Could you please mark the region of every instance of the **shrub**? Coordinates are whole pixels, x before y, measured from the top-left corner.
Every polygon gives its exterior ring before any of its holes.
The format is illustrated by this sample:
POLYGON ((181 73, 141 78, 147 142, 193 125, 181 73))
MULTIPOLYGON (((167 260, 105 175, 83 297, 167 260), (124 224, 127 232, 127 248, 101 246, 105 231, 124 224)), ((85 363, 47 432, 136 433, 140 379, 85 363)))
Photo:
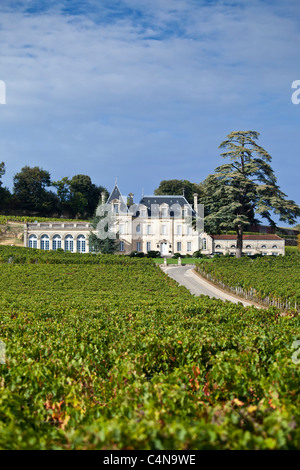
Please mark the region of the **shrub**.
POLYGON ((149 258, 159 258, 161 255, 159 251, 150 250, 150 252, 149 250, 146 256, 149 258))

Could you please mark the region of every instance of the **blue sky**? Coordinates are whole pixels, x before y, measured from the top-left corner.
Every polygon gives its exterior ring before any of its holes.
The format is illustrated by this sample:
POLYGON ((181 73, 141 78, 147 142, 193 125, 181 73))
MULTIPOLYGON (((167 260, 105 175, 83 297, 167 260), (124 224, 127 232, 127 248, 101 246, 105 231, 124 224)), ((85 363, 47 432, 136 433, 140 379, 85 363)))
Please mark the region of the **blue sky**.
POLYGON ((111 190, 117 175, 120 189, 125 195, 132 191, 137 202, 143 193, 151 195, 162 179, 185 179, 199 183, 218 166, 223 163, 218 146, 232 130, 256 130, 261 134, 258 143, 270 153, 280 189, 299 204, 299 156, 300 106, 292 103, 292 82, 300 79, 300 0, 206 0, 77 0, 0 0, 0 79, 6 83, 6 105, 0 105, 0 128, 1 160, 6 163, 5 185, 12 188, 13 175, 26 165, 39 166, 49 171, 53 180, 77 174, 88 174, 94 183, 111 190))

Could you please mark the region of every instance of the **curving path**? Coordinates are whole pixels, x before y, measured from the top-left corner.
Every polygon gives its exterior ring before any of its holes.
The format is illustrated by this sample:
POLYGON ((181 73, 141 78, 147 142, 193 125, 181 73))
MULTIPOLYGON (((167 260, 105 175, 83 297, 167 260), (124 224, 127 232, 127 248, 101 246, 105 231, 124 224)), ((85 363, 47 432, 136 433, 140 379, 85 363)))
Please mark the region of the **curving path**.
POLYGON ((227 300, 236 303, 241 302, 245 306, 255 305, 254 303, 250 302, 227 293, 219 289, 203 279, 196 274, 193 270, 196 267, 193 265, 177 266, 171 265, 166 266, 160 265, 162 270, 170 277, 175 280, 181 285, 185 286, 192 294, 197 296, 204 295, 225 301, 227 300))

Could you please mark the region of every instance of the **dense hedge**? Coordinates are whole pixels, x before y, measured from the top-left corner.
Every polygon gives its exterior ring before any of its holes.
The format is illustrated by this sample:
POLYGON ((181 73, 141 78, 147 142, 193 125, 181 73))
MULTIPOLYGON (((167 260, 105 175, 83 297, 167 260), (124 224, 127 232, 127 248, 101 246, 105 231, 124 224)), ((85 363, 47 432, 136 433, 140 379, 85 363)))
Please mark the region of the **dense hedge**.
MULTIPOLYGON (((197 298, 164 274, 151 260, 139 260, 111 255, 102 258, 105 264, 68 264, 72 254, 63 254, 66 264, 52 265, 3 263, 0 267, 0 339, 6 344, 6 362, 0 365, 0 449, 300 449, 300 403, 299 392, 300 366, 295 359, 294 341, 300 338, 298 316, 280 316, 277 309, 261 310, 202 297, 197 298)), ((97 256, 78 255, 79 259, 102 259, 97 256)))

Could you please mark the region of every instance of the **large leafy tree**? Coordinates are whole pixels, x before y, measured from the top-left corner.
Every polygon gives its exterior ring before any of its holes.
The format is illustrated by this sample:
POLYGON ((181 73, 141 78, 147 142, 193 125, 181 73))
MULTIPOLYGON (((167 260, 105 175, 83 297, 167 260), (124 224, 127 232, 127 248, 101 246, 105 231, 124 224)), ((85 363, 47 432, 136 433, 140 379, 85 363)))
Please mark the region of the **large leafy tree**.
POLYGON ((180 180, 175 179, 171 180, 162 180, 159 185, 158 189, 155 189, 154 194, 159 195, 180 195, 184 194, 185 197, 189 203, 193 204, 193 196, 196 192, 199 196, 201 198, 203 194, 203 190, 201 184, 193 183, 187 180, 180 180))
POLYGON ((5 166, 4 162, 0 162, 0 186, 2 186, 2 182, 1 179, 2 177, 5 173, 5 166))
POLYGON ((27 211, 42 214, 48 214, 55 210, 57 202, 57 198, 54 193, 45 189, 51 186, 51 180, 49 172, 38 167, 32 167, 26 166, 21 169, 21 171, 14 176, 14 189, 13 187, 14 196, 17 201, 19 207, 27 211))
POLYGON ((90 233, 89 238, 89 244, 91 251, 93 251, 102 254, 114 254, 119 248, 119 233, 113 232, 112 236, 110 235, 111 229, 114 224, 114 219, 110 217, 111 213, 111 208, 107 208, 105 203, 104 205, 100 204, 97 209, 96 214, 90 222, 93 229, 90 233), (101 230, 99 227, 99 223, 101 223, 101 230), (103 210, 100 209, 102 205, 103 210))
POLYGON ((267 219, 271 225, 275 225, 272 216, 273 212, 280 216, 280 220, 292 224, 296 222, 296 217, 300 215, 300 209, 294 201, 288 200, 286 195, 280 189, 273 171, 270 165, 271 157, 266 150, 256 143, 260 133, 253 131, 239 131, 230 133, 225 141, 220 144, 219 148, 224 150, 221 154, 223 158, 229 159, 231 161, 216 168, 214 174, 208 176, 204 182, 205 196, 203 200, 206 208, 205 229, 209 232, 216 232, 220 230, 235 230, 237 234, 237 246, 236 257, 242 257, 243 232, 251 223, 256 222, 255 214, 267 219))

